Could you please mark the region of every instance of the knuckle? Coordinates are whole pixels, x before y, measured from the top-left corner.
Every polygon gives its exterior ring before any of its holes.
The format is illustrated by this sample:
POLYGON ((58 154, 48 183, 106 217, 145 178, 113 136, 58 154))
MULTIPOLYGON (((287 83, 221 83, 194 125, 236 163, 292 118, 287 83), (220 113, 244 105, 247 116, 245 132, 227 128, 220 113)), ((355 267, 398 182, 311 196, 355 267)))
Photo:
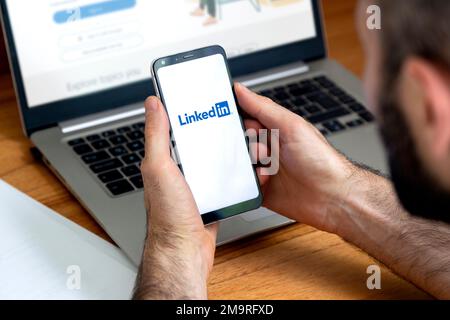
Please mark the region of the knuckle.
POLYGON ((153 176, 158 171, 156 167, 155 161, 154 161, 150 158, 146 156, 142 162, 141 165, 141 171, 143 175, 148 176, 153 176))
POLYGON ((149 168, 149 160, 147 156, 143 159, 143 160, 140 167, 142 174, 148 174, 149 168))
POLYGON ((163 161, 156 160, 155 158, 145 157, 141 165, 141 174, 149 178, 154 177, 154 178, 159 177, 164 174, 166 170, 166 166, 163 161))
POLYGON ((268 97, 262 96, 262 99, 263 103, 271 105, 269 104, 277 104, 272 99, 268 97))

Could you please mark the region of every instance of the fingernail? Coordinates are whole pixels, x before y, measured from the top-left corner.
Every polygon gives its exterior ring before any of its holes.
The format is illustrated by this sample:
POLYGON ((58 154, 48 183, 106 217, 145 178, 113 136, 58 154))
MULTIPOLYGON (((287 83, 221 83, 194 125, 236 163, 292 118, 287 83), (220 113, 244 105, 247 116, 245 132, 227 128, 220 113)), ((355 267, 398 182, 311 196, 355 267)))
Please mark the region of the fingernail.
POLYGON ((241 83, 236 83, 241 89, 245 91, 250 92, 250 89, 249 89, 244 85, 241 83))
POLYGON ((147 106, 147 110, 151 112, 156 111, 158 107, 158 102, 156 98, 149 98, 148 101, 147 106))

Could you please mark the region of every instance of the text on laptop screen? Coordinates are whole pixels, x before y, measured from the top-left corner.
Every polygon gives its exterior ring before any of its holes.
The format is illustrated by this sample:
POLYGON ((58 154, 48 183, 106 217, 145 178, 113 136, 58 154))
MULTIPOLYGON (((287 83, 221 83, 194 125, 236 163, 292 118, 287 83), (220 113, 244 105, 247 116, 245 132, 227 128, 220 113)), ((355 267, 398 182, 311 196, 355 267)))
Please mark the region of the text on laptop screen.
POLYGON ((105 0, 6 0, 27 99, 29 107, 34 107, 118 87, 150 78, 150 63, 155 58, 210 45, 219 44, 225 48, 230 58, 315 37, 316 33, 312 4, 310 0, 105 0))

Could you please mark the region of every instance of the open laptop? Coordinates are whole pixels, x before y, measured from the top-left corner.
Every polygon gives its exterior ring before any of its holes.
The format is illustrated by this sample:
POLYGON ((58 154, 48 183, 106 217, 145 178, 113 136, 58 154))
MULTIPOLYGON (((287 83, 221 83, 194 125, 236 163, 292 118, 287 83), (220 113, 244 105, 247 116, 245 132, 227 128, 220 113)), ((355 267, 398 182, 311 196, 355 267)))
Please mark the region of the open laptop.
MULTIPOLYGON (((231 71, 236 80, 271 98, 315 124, 337 148, 353 159, 382 171, 386 169, 384 154, 370 113, 364 108, 360 81, 334 61, 327 59, 319 2, 312 0, 288 0, 210 1, 202 10, 198 10, 200 0, 78 0, 66 1, 44 0, 0 0, 2 18, 24 131, 41 153, 45 162, 136 265, 140 262, 146 231, 146 218, 139 164, 144 155, 143 136, 143 100, 154 93, 150 77, 150 62, 157 57, 214 44, 222 45, 229 54, 231 71)), ((293 222, 265 209, 261 209, 221 222, 218 245, 247 236, 293 222)))

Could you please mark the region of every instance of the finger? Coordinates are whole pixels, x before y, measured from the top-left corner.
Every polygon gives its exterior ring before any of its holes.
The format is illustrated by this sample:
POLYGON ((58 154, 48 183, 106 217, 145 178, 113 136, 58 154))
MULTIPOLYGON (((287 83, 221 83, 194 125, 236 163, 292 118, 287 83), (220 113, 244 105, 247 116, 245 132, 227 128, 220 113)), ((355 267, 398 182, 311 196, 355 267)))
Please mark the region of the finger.
POLYGON ((283 123, 286 123, 287 119, 293 116, 288 110, 282 107, 271 100, 265 97, 258 95, 247 88, 243 84, 235 83, 235 90, 240 107, 249 115, 260 122, 264 126, 269 129, 279 129, 283 123))
POLYGON ((213 240, 215 243, 217 239, 217 236, 219 228, 219 223, 216 223, 206 226, 206 230, 213 240))
POLYGON ((258 164, 263 161, 266 160, 269 156, 269 149, 267 145, 262 143, 255 142, 249 144, 250 154, 252 161, 253 164, 258 164))
POLYGON ((252 119, 245 119, 244 122, 244 124, 247 130, 254 130, 258 131, 261 130, 266 129, 259 121, 252 119))
POLYGON ((145 139, 145 151, 146 157, 159 160, 157 161, 163 161, 170 156, 170 144, 169 123, 167 114, 160 100, 156 97, 150 97, 145 101, 146 116, 145 139))
POLYGON ((257 168, 257 173, 259 181, 261 186, 265 186, 269 181, 270 180, 270 176, 264 173, 264 168, 257 168))

